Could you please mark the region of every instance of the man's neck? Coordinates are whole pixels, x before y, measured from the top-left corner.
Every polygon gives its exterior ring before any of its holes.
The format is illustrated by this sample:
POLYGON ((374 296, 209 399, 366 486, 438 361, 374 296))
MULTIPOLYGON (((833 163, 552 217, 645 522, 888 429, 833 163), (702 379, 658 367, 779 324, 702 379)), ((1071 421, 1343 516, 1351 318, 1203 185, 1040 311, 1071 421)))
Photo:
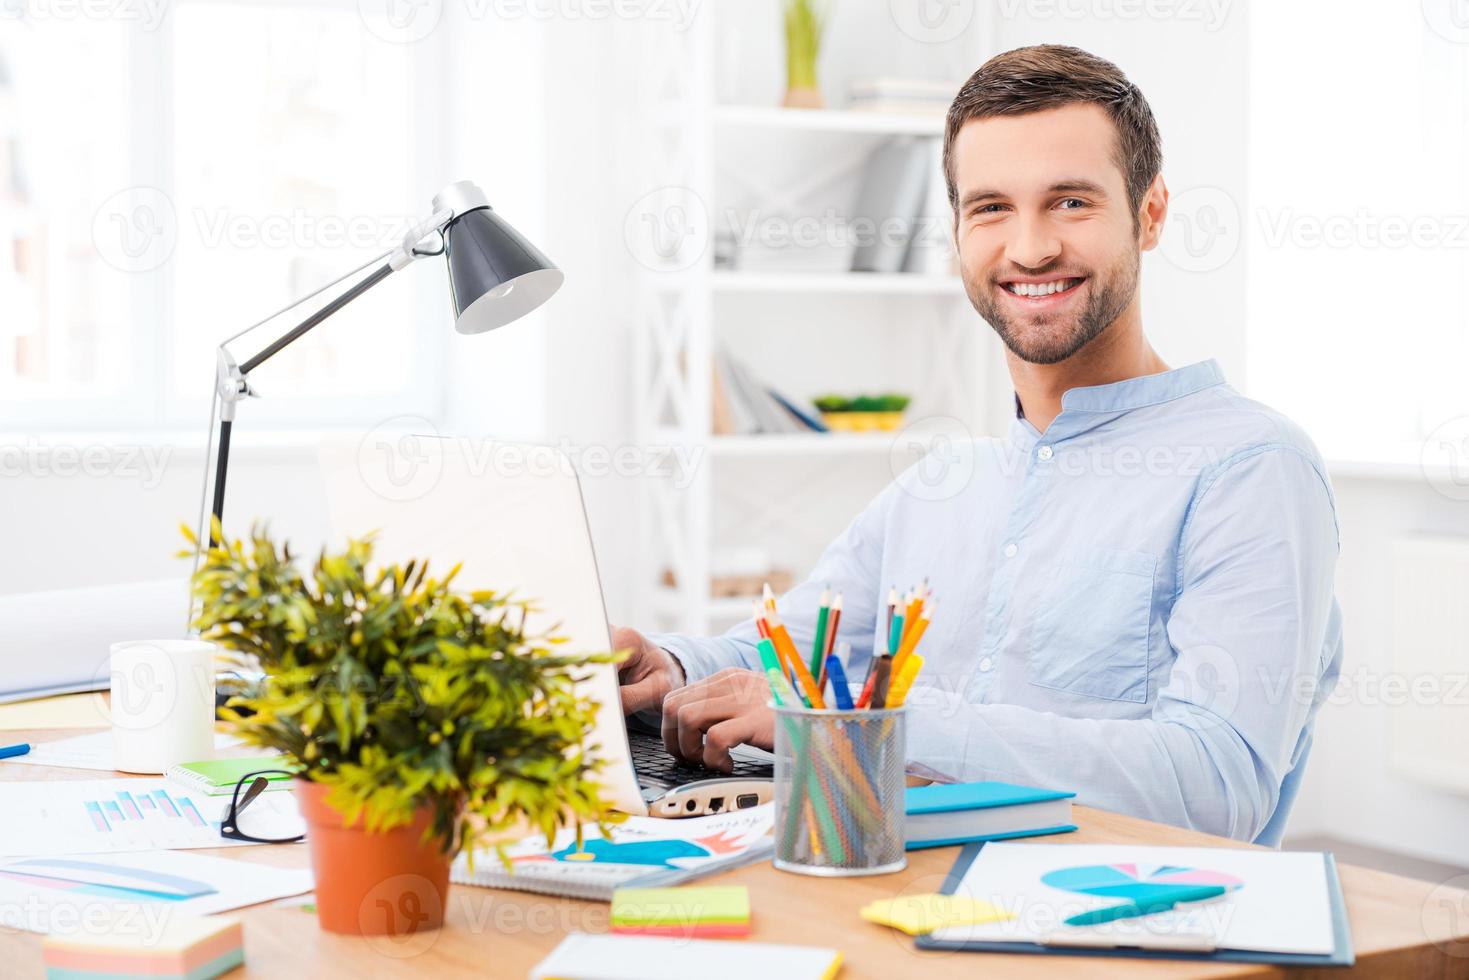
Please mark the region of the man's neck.
POLYGON ((1006 354, 1008 367, 1024 418, 1043 434, 1061 410, 1062 395, 1073 388, 1102 385, 1163 372, 1170 369, 1145 339, 1136 310, 1129 310, 1078 352, 1065 360, 1054 364, 1034 364, 1022 360, 1007 349, 1006 354))

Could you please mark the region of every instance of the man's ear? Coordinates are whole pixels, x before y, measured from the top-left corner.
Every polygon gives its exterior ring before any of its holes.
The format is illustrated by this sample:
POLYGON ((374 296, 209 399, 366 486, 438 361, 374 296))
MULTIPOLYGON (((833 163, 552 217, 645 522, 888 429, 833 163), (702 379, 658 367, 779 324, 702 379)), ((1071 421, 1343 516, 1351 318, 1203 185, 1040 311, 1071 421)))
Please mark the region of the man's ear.
POLYGON ((1146 252, 1156 247, 1160 239, 1167 216, 1169 192, 1160 173, 1150 185, 1141 203, 1138 218, 1139 249, 1146 252))

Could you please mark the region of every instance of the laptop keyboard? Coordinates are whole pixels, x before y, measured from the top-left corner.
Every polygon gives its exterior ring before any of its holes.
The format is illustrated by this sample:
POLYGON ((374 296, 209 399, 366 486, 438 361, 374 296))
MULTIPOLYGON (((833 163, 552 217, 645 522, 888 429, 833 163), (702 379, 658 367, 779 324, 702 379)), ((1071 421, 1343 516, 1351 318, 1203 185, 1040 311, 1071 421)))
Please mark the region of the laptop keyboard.
POLYGON ((666 790, 705 779, 738 777, 753 778, 769 778, 773 776, 773 765, 735 757, 732 771, 727 773, 679 760, 668 753, 660 736, 638 731, 628 731, 632 761, 640 783, 643 787, 666 790))

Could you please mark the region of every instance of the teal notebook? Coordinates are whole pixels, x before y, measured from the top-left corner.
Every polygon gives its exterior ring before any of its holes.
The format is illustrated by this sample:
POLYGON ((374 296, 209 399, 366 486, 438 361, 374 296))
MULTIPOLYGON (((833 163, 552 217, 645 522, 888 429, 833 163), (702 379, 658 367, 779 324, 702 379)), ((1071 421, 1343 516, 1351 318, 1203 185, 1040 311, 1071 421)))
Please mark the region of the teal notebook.
POLYGON ((1070 832, 1076 829, 1071 813, 1071 803, 1074 793, 1040 789, 993 781, 920 786, 907 789, 905 793, 906 814, 905 831, 907 849, 918 849, 989 840, 996 840, 1070 832))
MULTIPOLYGON (((281 770, 289 768, 283 755, 263 757, 230 758, 179 764, 169 769, 166 774, 167 778, 188 790, 210 796, 218 796, 231 794, 240 780, 250 773, 265 770, 281 770)), ((269 790, 289 788, 292 777, 287 773, 275 772, 264 776, 270 783, 269 790)))

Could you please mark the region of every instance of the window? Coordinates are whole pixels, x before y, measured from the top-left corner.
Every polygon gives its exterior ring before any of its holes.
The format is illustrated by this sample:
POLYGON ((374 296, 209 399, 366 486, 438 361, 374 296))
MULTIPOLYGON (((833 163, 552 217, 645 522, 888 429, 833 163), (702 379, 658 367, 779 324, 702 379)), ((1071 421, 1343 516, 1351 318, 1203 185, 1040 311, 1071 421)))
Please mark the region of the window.
POLYGON ((1328 457, 1376 462, 1415 462, 1435 429, 1469 412, 1469 390, 1461 380, 1469 349, 1465 296, 1469 257, 1469 175, 1465 151, 1468 20, 1456 41, 1452 17, 1437 25, 1425 12, 1442 6, 1445 17, 1454 5, 1378 5, 1354 14, 1335 4, 1316 2, 1251 7, 1251 46, 1248 389, 1304 426, 1328 457))
MULTIPOLYGON (((433 41, 392 45, 363 29, 356 3, 325 0, 287 3, 180 0, 156 26, 114 20, 19 23, 0 29, 0 135, 11 151, 0 230, 12 251, 0 272, 5 322, 0 325, 0 401, 10 422, 110 427, 122 422, 202 426, 213 379, 215 345, 236 332, 392 247, 411 221, 428 214, 440 145, 432 114, 414 111, 442 88, 433 41)), ((299 423, 379 419, 398 410, 438 411, 442 401, 430 382, 448 331, 414 329, 417 323, 448 316, 443 278, 409 272, 389 279, 258 371, 254 383, 269 397, 249 407, 252 418, 299 423)), ((315 307, 309 304, 231 346, 241 362, 315 307)))

